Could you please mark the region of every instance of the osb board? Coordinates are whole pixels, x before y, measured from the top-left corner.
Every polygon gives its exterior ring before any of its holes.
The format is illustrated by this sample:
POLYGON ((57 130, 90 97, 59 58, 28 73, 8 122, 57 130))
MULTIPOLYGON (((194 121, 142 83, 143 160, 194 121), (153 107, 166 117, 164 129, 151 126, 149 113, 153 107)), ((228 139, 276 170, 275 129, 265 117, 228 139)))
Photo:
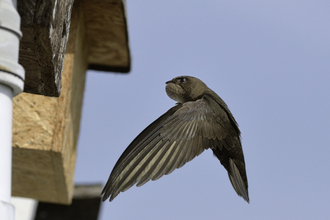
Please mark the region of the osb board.
POLYGON ((127 29, 126 14, 125 1, 119 0, 84 0, 84 11, 86 19, 87 43, 88 41, 90 51, 88 59, 89 69, 120 72, 130 72, 130 55, 127 29))
POLYGON ((87 56, 88 52, 85 43, 85 33, 83 13, 79 4, 75 4, 72 16, 72 21, 70 29, 70 35, 65 56, 62 80, 62 91, 59 98, 46 97, 38 95, 24 93, 19 95, 13 99, 13 162, 12 193, 15 196, 27 197, 36 199, 41 201, 66 204, 71 203, 73 188, 74 169, 76 154, 76 145, 79 132, 81 110, 87 64, 87 56))
POLYGON ((13 100, 14 109, 13 114, 13 127, 15 128, 13 131, 13 135, 15 138, 13 142, 13 146, 19 146, 25 148, 36 149, 51 150, 51 144, 54 131, 54 126, 56 110, 57 104, 58 106, 57 98, 54 98, 24 93, 15 97, 13 100), (28 136, 25 134, 29 134, 28 136))

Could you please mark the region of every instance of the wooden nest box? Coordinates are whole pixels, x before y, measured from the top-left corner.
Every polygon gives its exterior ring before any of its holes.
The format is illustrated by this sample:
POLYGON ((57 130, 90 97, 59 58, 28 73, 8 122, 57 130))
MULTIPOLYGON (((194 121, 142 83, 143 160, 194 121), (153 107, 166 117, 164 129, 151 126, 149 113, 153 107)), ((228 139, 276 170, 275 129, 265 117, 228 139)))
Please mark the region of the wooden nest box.
POLYGON ((33 198, 40 201, 65 204, 70 204, 72 199, 74 184, 74 173, 76 153, 76 146, 79 133, 80 119, 84 89, 86 70, 91 69, 126 73, 130 71, 130 57, 126 19, 125 3, 121 0, 51 0, 47 1, 33 0, 18 0, 17 6, 21 19, 21 28, 23 35, 20 45, 20 54, 19 61, 26 71, 25 87, 24 92, 13 99, 13 161, 12 194, 14 196, 33 198))

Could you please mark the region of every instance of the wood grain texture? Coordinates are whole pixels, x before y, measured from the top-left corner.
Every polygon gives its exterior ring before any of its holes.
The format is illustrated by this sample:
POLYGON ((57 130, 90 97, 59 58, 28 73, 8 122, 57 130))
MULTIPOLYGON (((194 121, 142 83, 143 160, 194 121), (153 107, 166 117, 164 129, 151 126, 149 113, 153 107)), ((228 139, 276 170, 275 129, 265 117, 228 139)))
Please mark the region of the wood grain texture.
POLYGON ((87 57, 88 51, 86 47, 84 19, 80 4, 75 4, 73 12, 69 39, 64 61, 64 65, 62 79, 62 90, 61 94, 58 98, 24 93, 14 98, 13 103, 13 161, 12 194, 15 196, 34 198, 41 201, 66 204, 70 204, 72 200, 74 171, 76 155, 76 146, 79 133, 81 110, 87 65, 87 57))
POLYGON ((73 0, 50 0, 46 1, 40 0, 17 0, 18 11, 21 17, 21 28, 23 35, 20 45, 20 53, 19 62, 25 69, 26 74, 25 79, 25 86, 24 91, 30 93, 58 97, 61 91, 61 77, 65 50, 68 38, 73 0))
POLYGON ((108 71, 121 72, 126 73, 130 71, 130 55, 128 37, 125 9, 125 3, 121 0, 84 0, 84 9, 86 18, 87 38, 89 46, 89 55, 88 59, 89 65, 89 69, 108 71))

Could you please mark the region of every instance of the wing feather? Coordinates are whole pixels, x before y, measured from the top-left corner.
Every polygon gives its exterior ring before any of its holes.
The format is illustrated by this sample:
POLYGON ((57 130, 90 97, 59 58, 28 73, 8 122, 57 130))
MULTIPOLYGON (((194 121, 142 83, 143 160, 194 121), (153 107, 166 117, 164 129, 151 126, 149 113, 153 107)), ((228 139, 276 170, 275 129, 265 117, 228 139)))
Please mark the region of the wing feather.
POLYGON ((163 141, 163 146, 160 146, 160 149, 157 154, 154 158, 154 162, 147 165, 151 167, 147 167, 145 171, 146 172, 141 173, 141 174, 138 179, 139 179, 139 182, 137 184, 138 187, 143 185, 150 180, 152 176, 156 176, 155 175, 158 171, 160 167, 160 162, 163 158, 164 160, 164 155, 167 153, 170 146, 169 141, 163 141))
POLYGON ((165 174, 165 170, 168 165, 170 160, 175 152, 175 143, 171 142, 170 147, 168 151, 157 166, 158 170, 151 179, 154 181, 158 179, 164 175, 165 174))

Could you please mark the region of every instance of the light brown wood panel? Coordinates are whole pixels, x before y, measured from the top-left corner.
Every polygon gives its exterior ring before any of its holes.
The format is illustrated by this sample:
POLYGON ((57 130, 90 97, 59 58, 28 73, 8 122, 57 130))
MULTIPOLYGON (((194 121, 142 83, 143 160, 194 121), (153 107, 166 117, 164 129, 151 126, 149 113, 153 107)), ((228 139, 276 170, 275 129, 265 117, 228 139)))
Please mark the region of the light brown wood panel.
POLYGON ((85 78, 87 67, 88 47, 85 47, 86 43, 86 38, 84 16, 81 5, 77 3, 73 8, 70 30, 70 34, 65 55, 63 72, 62 77, 62 90, 61 95, 57 98, 31 94, 23 93, 14 98, 13 103, 13 162, 12 195, 17 196, 33 198, 42 201, 66 204, 70 204, 72 199, 75 161, 76 157, 76 146, 79 133, 81 109, 84 90, 85 78))

